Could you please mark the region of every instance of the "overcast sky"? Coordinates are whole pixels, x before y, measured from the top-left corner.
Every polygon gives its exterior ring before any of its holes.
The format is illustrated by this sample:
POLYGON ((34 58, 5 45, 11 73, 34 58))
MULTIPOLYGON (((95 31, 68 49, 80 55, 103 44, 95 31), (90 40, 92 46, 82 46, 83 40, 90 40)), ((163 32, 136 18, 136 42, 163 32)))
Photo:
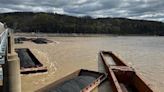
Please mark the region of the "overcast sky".
POLYGON ((43 12, 50 12, 63 14, 67 14, 75 16, 83 16, 102 17, 123 17, 137 19, 153 20, 162 21, 164 22, 164 0, 0 0, 0 12, 2 13, 7 12, 24 11, 43 12))

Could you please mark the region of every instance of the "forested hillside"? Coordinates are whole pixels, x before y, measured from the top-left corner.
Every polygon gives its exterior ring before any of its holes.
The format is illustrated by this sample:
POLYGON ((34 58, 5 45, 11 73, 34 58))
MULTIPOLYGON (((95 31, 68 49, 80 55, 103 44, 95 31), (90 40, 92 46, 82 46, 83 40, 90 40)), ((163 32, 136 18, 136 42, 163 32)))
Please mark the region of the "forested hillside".
POLYGON ((88 16, 84 17, 76 17, 65 15, 56 14, 48 13, 41 13, 23 12, 17 12, 13 13, 4 13, 0 14, 0 21, 7 24, 7 26, 14 29, 18 32, 35 32, 54 33, 100 33, 124 35, 130 34, 154 35, 164 35, 164 23, 160 22, 151 21, 139 20, 134 20, 123 18, 92 18, 88 16))

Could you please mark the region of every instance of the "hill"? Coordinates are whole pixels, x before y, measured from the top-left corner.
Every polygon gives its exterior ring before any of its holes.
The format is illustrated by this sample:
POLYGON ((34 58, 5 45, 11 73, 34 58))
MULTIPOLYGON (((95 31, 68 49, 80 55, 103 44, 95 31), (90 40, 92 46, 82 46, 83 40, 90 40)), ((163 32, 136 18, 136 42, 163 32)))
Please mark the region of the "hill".
POLYGON ((15 12, 11 13, 1 13, 0 16, 0 21, 7 24, 7 26, 16 30, 16 32, 34 32, 53 33, 87 33, 104 34, 114 34, 123 35, 134 34, 150 35, 164 35, 164 23, 160 22, 151 21, 141 20, 135 20, 123 18, 92 18, 88 16, 82 17, 76 17, 65 15, 55 14, 51 13, 47 13, 39 12, 41 13, 25 12, 15 12))

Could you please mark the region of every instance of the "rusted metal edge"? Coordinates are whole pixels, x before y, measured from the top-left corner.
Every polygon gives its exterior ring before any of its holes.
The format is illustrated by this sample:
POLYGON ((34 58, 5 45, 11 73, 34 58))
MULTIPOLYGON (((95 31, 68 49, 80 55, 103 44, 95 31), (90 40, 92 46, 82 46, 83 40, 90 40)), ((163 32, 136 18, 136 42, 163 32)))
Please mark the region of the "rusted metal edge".
POLYGON ((22 73, 20 74, 26 74, 40 72, 47 72, 48 71, 47 67, 35 67, 31 68, 21 68, 20 72, 22 73))
POLYGON ((100 84, 107 78, 102 76, 104 75, 101 75, 101 76, 97 78, 94 82, 90 84, 80 91, 81 92, 90 92, 100 84))

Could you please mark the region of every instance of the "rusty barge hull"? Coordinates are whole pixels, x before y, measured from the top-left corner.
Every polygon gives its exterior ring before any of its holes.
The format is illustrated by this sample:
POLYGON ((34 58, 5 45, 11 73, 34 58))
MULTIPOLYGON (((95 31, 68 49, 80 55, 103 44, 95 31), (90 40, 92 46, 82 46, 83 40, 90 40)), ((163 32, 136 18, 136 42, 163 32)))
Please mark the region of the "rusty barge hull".
POLYGON ((35 91, 36 92, 89 92, 91 91, 101 83, 107 78, 107 75, 106 74, 93 71, 81 69, 79 70, 78 70, 58 80, 40 89, 35 91))
POLYGON ((114 54, 110 51, 101 51, 100 54, 100 56, 104 65, 104 67, 108 75, 108 78, 112 87, 113 92, 153 92, 153 91, 139 76, 132 67, 130 67, 126 64, 114 54))

